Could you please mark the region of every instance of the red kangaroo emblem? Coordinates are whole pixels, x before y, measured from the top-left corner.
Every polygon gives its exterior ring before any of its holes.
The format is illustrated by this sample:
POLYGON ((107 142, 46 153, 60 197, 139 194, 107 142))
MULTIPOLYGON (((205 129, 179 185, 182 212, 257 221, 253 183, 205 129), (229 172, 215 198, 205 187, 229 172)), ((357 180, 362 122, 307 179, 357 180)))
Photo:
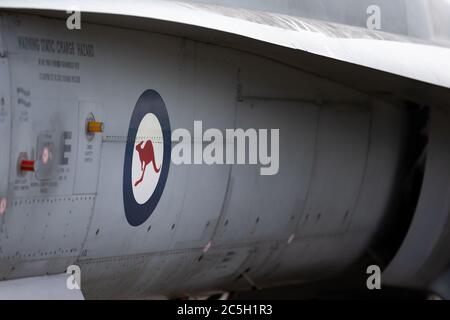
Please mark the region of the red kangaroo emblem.
POLYGON ((142 174, 140 178, 135 182, 134 186, 136 186, 142 182, 144 178, 146 168, 151 162, 153 166, 153 169, 157 174, 160 170, 160 168, 157 168, 155 160, 155 156, 153 144, 151 140, 147 140, 149 141, 146 141, 144 146, 142 148, 143 141, 138 144, 135 148, 139 154, 139 158, 141 163, 141 168, 142 174))

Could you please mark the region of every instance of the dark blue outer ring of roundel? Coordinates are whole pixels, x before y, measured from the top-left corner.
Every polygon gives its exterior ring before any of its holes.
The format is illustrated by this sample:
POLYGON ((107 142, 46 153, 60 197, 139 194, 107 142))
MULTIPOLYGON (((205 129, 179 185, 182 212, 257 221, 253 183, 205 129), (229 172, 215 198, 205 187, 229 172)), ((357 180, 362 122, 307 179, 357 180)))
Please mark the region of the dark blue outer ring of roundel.
POLYGON ((144 223, 151 215, 158 203, 162 195, 167 179, 170 166, 171 146, 171 130, 170 123, 166 107, 160 95, 154 90, 146 90, 139 98, 136 104, 130 121, 127 139, 125 154, 123 174, 123 201, 126 218, 129 224, 133 226, 138 226, 144 223), (144 116, 149 113, 153 113, 159 120, 163 133, 164 150, 162 167, 158 183, 152 195, 146 203, 142 204, 138 204, 135 200, 132 188, 132 163, 135 140, 140 123, 144 116))

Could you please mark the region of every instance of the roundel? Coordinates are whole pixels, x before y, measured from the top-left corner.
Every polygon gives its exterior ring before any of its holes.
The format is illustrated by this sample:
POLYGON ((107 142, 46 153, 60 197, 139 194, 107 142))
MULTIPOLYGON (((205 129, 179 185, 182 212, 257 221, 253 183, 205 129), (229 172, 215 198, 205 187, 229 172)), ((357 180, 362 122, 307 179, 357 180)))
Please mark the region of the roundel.
POLYGON ((125 154, 123 181, 123 191, 124 207, 126 218, 130 225, 137 226, 145 222, 149 217, 157 205, 162 195, 166 182, 170 165, 171 141, 171 132, 170 123, 165 105, 160 95, 155 90, 146 90, 139 98, 135 106, 129 125, 125 154))

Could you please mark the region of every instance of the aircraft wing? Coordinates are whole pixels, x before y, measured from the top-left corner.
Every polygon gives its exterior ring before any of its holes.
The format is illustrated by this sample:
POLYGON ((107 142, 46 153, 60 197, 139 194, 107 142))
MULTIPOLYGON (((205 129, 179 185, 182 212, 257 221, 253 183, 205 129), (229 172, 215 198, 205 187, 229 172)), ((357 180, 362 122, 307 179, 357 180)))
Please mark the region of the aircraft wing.
MULTIPOLYGON (((50 0, 0 0, 0 94, 0 141, 3 148, 0 159, 0 182, 0 275, 7 282, 0 284, 0 296, 7 297, 11 287, 17 288, 15 296, 24 296, 30 287, 64 288, 63 270, 69 265, 81 265, 85 298, 104 297, 181 297, 188 293, 242 290, 325 279, 337 274, 362 257, 382 255, 383 283, 425 290, 434 286, 448 298, 449 248, 449 152, 450 48, 429 38, 399 33, 376 31, 342 21, 268 10, 255 1, 253 9, 182 1, 142 0, 119 1, 82 0, 77 2, 50 0), (175 131, 188 135, 201 119, 207 128, 273 128, 282 134, 280 143, 283 165, 279 175, 268 177, 258 174, 254 166, 211 166, 205 162, 194 167, 171 161, 172 142, 181 142, 175 131), (82 11, 82 32, 67 29, 65 20, 74 11, 82 11), (149 163, 157 179, 141 185, 149 163), (143 137, 157 146, 144 150, 143 137), (53 48, 54 42, 61 46, 59 52, 53 48)), ((202 154, 203 134, 185 144, 202 154)))
POLYGON ((268 12, 195 3, 154 0, 149 1, 131 0, 125 6, 123 1, 81 0, 74 8, 71 1, 46 0, 38 1, 31 0, 27 1, 2 0, 0 4, 2 8, 20 9, 55 10, 59 11, 76 10, 83 12, 139 17, 183 24, 219 31, 261 41, 275 45, 366 67, 439 86, 450 88, 450 75, 446 70, 450 70, 450 48, 436 46, 404 36, 322 21, 268 12))

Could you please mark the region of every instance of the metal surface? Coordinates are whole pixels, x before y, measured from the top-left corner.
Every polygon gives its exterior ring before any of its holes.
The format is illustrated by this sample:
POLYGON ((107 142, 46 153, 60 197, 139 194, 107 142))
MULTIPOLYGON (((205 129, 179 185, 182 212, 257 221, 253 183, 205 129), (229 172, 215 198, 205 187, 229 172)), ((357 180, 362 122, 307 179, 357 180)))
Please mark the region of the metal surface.
MULTIPOLYGON (((387 248, 396 253, 382 277, 387 284, 427 289, 441 277, 444 289, 449 258, 447 253, 448 187, 447 169, 448 121, 444 98, 449 96, 449 50, 425 37, 420 40, 400 35, 363 30, 355 17, 341 20, 331 11, 327 20, 348 22, 352 26, 312 20, 318 13, 297 14, 307 7, 279 7, 296 16, 256 10, 249 4, 247 10, 194 3, 158 1, 135 1, 123 8, 122 2, 80 1, 80 10, 99 13, 108 23, 83 22, 83 31, 69 31, 60 16, 2 12, 0 18, 0 94, 5 97, 0 116, 0 140, 5 148, 0 154, 0 197, 6 197, 9 205, 0 217, 0 280, 23 278, 26 285, 43 286, 50 283, 42 275, 62 275, 70 264, 80 265, 82 291, 85 298, 144 298, 154 296, 181 297, 191 294, 262 288, 331 278, 361 262, 386 236, 387 248), (142 224, 131 225, 125 216, 124 169, 132 117, 140 95, 150 89, 162 97, 172 130, 183 128, 192 133, 195 119, 203 121, 203 128, 275 128, 280 130, 280 165, 278 175, 261 176, 258 166, 233 164, 221 165, 176 165, 171 162, 162 195, 154 210, 142 224), (419 108, 432 110, 424 177, 416 207, 405 213, 407 217, 396 211, 407 164, 416 160, 410 146, 421 127, 415 128, 410 113, 419 108), (38 160, 37 171, 20 174, 16 165, 22 157, 38 160), (105 124, 103 132, 86 135, 86 122, 92 118, 105 124), (184 22, 200 33, 203 42, 183 37, 184 22), (157 24, 148 29, 127 15, 155 19, 157 24), (175 21, 170 33, 157 33, 159 23, 175 21), (239 50, 240 43, 251 42, 252 51, 239 50), (52 161, 43 161, 44 149, 54 156, 52 161), (133 28, 117 27, 120 18, 133 28), (41 285, 29 280, 37 276, 41 285), (227 33, 247 37, 226 37, 227 33), (400 222, 401 229, 389 229, 400 222), (376 84, 378 79, 386 80, 386 84, 376 84), (204 41, 217 35, 217 41, 204 41)), ((47 1, 4 2, 0 2, 2 8, 65 10, 65 2, 47 1)), ((415 35, 399 24, 393 32, 415 35)), ((200 148, 205 141, 193 141, 191 147, 200 148)), ((267 3, 257 8, 271 10, 267 3)))
POLYGON ((40 300, 44 299, 63 300, 83 300, 84 298, 80 290, 68 290, 66 286, 67 275, 65 274, 36 277, 14 280, 0 282, 0 300, 40 300))
MULTIPOLYGON (((15 106, 11 158, 15 159, 22 150, 34 155, 34 136, 45 129, 61 137, 70 148, 63 148, 67 160, 57 164, 59 174, 56 183, 36 183, 33 175, 25 176, 18 189, 14 170, 10 171, 11 200, 15 202, 2 219, 2 274, 5 279, 34 276, 42 272, 59 273, 70 264, 80 264, 86 297, 112 297, 127 292, 131 296, 158 294, 176 295, 182 291, 211 290, 221 288, 246 288, 248 283, 231 281, 244 271, 257 283, 269 285, 287 278, 304 281, 306 276, 325 277, 341 270, 359 256, 385 214, 383 208, 373 212, 371 223, 364 224, 357 207, 364 205, 360 196, 371 161, 387 150, 375 150, 369 140, 387 130, 401 141, 401 121, 393 107, 371 107, 371 99, 357 92, 278 64, 235 51, 165 36, 101 26, 89 25, 90 32, 82 34, 68 32, 60 22, 27 16, 6 15, 13 32, 7 32, 12 86, 30 89, 29 121, 24 122, 17 118, 21 106, 15 106), (130 114, 139 94, 149 87, 157 89, 165 101, 173 127, 192 130, 193 120, 202 119, 204 128, 280 128, 280 173, 274 176, 260 176, 256 166, 228 165, 172 165, 165 190, 158 206, 148 221, 139 227, 129 226, 123 213, 122 184, 123 157, 130 114), (22 49, 17 44, 20 36, 71 41, 94 45, 95 57, 69 58, 80 65, 78 70, 68 70, 36 65, 39 59, 69 59, 62 55, 44 54, 22 49), (92 112, 105 123, 105 131, 90 141, 85 137, 85 118, 92 112), (49 81, 41 75, 56 73, 79 77, 79 82, 49 81), (323 105, 306 102, 317 95, 318 86, 322 97, 329 102, 323 105), (384 114, 385 127, 372 124, 380 112, 384 114), (242 103, 235 100, 239 81, 242 88, 242 103), (75 101, 97 101, 82 108, 75 101), (92 145, 90 159, 86 160, 86 145, 92 145), (336 254, 345 247, 346 254, 336 254), (116 68, 104 68, 105 63, 116 68), (46 107, 40 106, 45 97, 46 107)), ((380 188, 389 188, 395 175, 395 166, 380 182, 380 188)), ((395 160, 400 156, 401 148, 391 147, 386 156, 395 160)), ((389 199, 386 194, 378 198, 378 203, 384 207, 389 199)))
POLYGON ((450 173, 448 165, 450 158, 450 153, 447 147, 450 140, 450 132, 448 124, 450 119, 448 110, 433 109, 431 115, 429 140, 423 185, 417 206, 415 215, 408 233, 398 253, 388 268, 384 273, 385 281, 392 284, 421 288, 428 286, 447 271, 450 261, 447 254, 448 250, 449 224, 449 212, 450 173))
MULTIPOLYGON (((260 11, 227 8, 220 6, 209 6, 188 2, 162 1, 163 0, 141 1, 136 0, 123 7, 122 1, 78 1, 76 9, 83 12, 102 13, 139 17, 179 23, 235 34, 293 49, 302 51, 379 70, 421 81, 450 88, 450 76, 442 70, 450 70, 450 48, 432 46, 431 43, 411 43, 411 39, 386 33, 325 22, 304 20, 298 17, 260 11), (356 37, 345 36, 350 33, 360 34, 356 37), (311 24, 311 28, 305 27, 311 24)), ((54 10, 63 11, 70 10, 72 4, 55 0, 35 1, 17 1, 1 0, 0 5, 4 8, 54 10)), ((423 2, 396 1, 402 7, 406 6, 410 12, 419 12, 424 6, 423 2)), ((408 27, 417 22, 415 18, 407 22, 408 27)), ((349 16, 358 15, 358 11, 350 11, 349 16)), ((359 14, 367 18, 365 9, 359 14)), ((433 6, 430 10, 436 10, 433 6)))

